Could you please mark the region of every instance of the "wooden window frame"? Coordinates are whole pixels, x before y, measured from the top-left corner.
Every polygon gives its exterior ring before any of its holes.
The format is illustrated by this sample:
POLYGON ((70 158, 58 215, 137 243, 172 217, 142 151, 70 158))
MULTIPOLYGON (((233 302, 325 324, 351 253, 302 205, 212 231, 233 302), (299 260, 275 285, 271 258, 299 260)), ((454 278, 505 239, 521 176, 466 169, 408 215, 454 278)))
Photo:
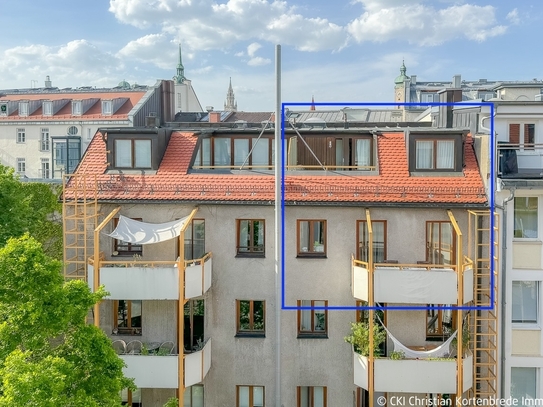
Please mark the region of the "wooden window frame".
POLYGON ((314 404, 314 388, 319 387, 323 388, 323 400, 324 404, 323 407, 327 407, 327 386, 297 386, 297 407, 315 407, 314 404), (309 401, 308 399, 309 405, 307 406, 302 406, 301 403, 301 392, 303 388, 307 388, 310 389, 309 396, 309 401))
MULTIPOLYGON (((195 248, 195 242, 202 242, 204 249, 204 253, 202 253, 202 258, 205 253, 205 219, 200 218, 192 219, 189 225, 185 231, 184 248, 184 252, 185 260, 196 260, 200 258, 194 256, 195 248), (203 239, 194 239, 194 226, 195 222, 203 222, 203 239), (190 238, 187 238, 187 232, 190 227, 190 238), (190 257, 188 255, 189 250, 187 250, 187 246, 190 246, 190 257)), ((177 242, 176 244, 176 249, 177 257, 179 254, 179 247, 177 242)))
POLYGON ((525 150, 532 151, 535 149, 536 127, 536 122, 514 122, 512 123, 508 123, 508 142, 511 144, 515 144, 519 146, 519 150, 525 150), (518 133, 518 140, 511 140, 512 126, 519 126, 516 130, 518 133), (529 141, 530 131, 530 125, 533 130, 533 141, 529 141))
POLYGON ((297 257, 325 258, 326 258, 327 254, 327 221, 323 219, 297 219, 297 257), (323 233, 323 251, 315 251, 316 246, 313 241, 314 224, 317 222, 322 223, 323 233), (307 252, 300 250, 302 249, 301 242, 301 231, 300 229, 303 222, 308 222, 308 226, 309 246, 307 252))
POLYGON ((266 329, 266 300, 236 300, 236 336, 257 337, 265 337, 266 329), (250 329, 241 329, 241 301, 245 302, 249 302, 249 321, 250 329), (262 302, 262 308, 263 314, 262 316, 264 325, 262 329, 255 329, 254 326, 255 308, 255 302, 262 302))
POLYGON ((263 402, 262 407, 265 407, 266 402, 265 397, 265 386, 247 385, 236 385, 236 407, 239 407, 240 399, 240 388, 244 387, 248 387, 249 389, 249 407, 254 407, 254 388, 262 388, 263 400, 263 402))
MULTIPOLYGON (((138 245, 130 243, 125 243, 117 239, 114 239, 114 244, 113 251, 117 253, 115 256, 126 256, 143 255, 143 245, 138 245), (119 250, 119 247, 127 247, 127 250, 119 250), (132 249, 135 247, 140 249, 132 249)), ((114 228, 116 228, 118 224, 119 218, 114 218, 114 228)), ((133 220, 142 221, 142 218, 130 218, 133 220)))
MULTIPOLYGON (((238 166, 235 162, 235 140, 243 139, 249 141, 249 153, 253 148, 254 143, 257 138, 245 136, 234 136, 230 137, 213 137, 207 138, 210 140, 209 151, 209 167, 216 167, 215 152, 216 149, 215 144, 216 140, 223 139, 229 139, 230 149, 230 157, 229 164, 220 164, 221 167, 231 167, 233 168, 238 166)), ((272 161, 273 138, 269 137, 262 137, 257 143, 262 143, 267 140, 268 148, 268 164, 259 164, 259 168, 255 170, 269 170, 273 169, 274 164, 272 161)), ((197 153, 194 162, 194 166, 199 167, 204 166, 203 142, 203 138, 199 145, 197 153)), ((251 154, 245 164, 244 168, 249 170, 253 168, 253 155, 251 154)))
POLYGON ((132 315, 131 317, 132 309, 132 301, 141 301, 141 325, 143 325, 143 302, 140 300, 113 300, 113 327, 117 335, 122 335, 141 336, 143 328, 142 326, 136 327, 131 326, 132 322, 132 315), (125 327, 118 327, 118 321, 119 301, 125 301, 127 304, 127 315, 126 319, 129 326, 125 327))
POLYGON ((153 168, 153 139, 149 138, 115 138, 113 141, 113 156, 114 168, 125 169, 144 169, 149 170, 153 168), (140 167, 136 166, 135 159, 136 161, 135 154, 136 150, 135 145, 137 141, 149 141, 150 145, 150 165, 147 167, 140 167), (116 152, 117 148, 117 141, 131 141, 131 166, 123 167, 117 164, 117 156, 116 152))
MULTIPOLYGON (((364 241, 361 241, 360 232, 360 228, 362 224, 366 224, 368 222, 365 220, 357 220, 356 229, 357 248, 356 249, 356 260, 366 261, 368 260, 361 260, 360 252, 361 248, 369 244, 366 236, 363 236, 364 241)), ((386 262, 387 258, 387 220, 372 220, 372 225, 375 223, 383 223, 384 233, 384 257, 383 262, 386 262)), ((376 263, 375 259, 374 255, 374 263, 376 263)), ((367 230, 367 227, 364 229, 367 230)))
POLYGON ((356 394, 356 407, 368 407, 370 406, 369 401, 369 392, 361 387, 357 387, 356 394))
MULTIPOLYGON (((328 317, 328 309, 318 310, 312 309, 308 310, 304 310, 300 309, 303 300, 298 300, 297 303, 298 307, 297 314, 297 338, 328 338, 328 328, 329 324, 328 317), (302 330, 302 312, 311 312, 311 330, 302 330), (324 322, 325 326, 324 330, 316 330, 315 325, 315 312, 320 312, 324 313, 324 322)), ((310 307, 315 307, 315 301, 324 301, 324 307, 328 307, 328 300, 306 300, 311 302, 310 307)))
POLYGON ((236 236, 236 253, 237 257, 265 257, 265 219, 237 219, 236 222, 237 231, 236 236), (254 245, 254 222, 262 222, 263 234, 263 240, 262 245, 254 245), (241 222, 248 222, 248 232, 251 241, 249 246, 241 246, 241 222), (240 251, 241 248, 247 248, 247 251, 240 251), (260 246, 263 248, 260 250, 256 250, 260 246))
MULTIPOLYGON (((444 340, 450 337, 450 336, 456 329, 457 324, 456 317, 456 312, 453 310, 447 310, 451 312, 451 323, 450 332, 448 333, 444 332, 443 317, 444 317, 443 312, 446 310, 439 310, 427 308, 425 315, 426 321, 425 319, 426 340, 444 340), (430 313, 437 313, 437 322, 438 332, 429 332, 428 318, 432 316, 430 313)), ((443 306, 449 307, 455 304, 428 304, 428 307, 443 306)))
MULTIPOLYGON (((451 261, 450 265, 452 266, 456 265, 456 248, 457 250, 456 234, 453 226, 450 221, 426 221, 426 262, 430 264, 430 252, 433 249, 430 247, 430 242, 428 232, 429 224, 440 224, 439 231, 438 246, 440 249, 440 253, 443 251, 442 246, 442 229, 441 225, 446 224, 450 225, 451 230, 452 234, 452 246, 450 251, 451 253, 451 261)), ((443 263, 431 263, 432 264, 441 264, 446 265, 443 263)))
POLYGON ((457 166, 456 162, 457 158, 457 140, 453 138, 449 139, 443 138, 415 138, 415 161, 414 163, 415 171, 432 171, 436 172, 457 171, 457 166), (453 168, 437 168, 437 146, 439 141, 451 141, 454 143, 453 146, 454 157, 453 158, 453 168), (433 141, 432 160, 432 168, 418 168, 416 163, 417 143, 417 142, 421 141, 433 141))

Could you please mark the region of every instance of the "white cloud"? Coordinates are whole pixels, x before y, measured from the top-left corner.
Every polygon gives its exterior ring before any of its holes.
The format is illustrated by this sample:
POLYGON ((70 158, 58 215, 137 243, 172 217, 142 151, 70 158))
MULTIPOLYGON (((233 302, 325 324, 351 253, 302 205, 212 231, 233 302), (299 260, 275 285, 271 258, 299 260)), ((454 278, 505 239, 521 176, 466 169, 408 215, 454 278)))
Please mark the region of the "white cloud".
POLYGON ((511 23, 516 25, 520 24, 520 19, 519 14, 517 9, 516 8, 507 14, 506 19, 511 22, 511 23))
POLYGON ((261 48, 261 46, 260 44, 255 42, 256 43, 251 43, 247 48, 247 52, 248 56, 253 57, 256 51, 261 48))
POLYGON ((164 52, 164 50, 169 50, 176 49, 165 34, 150 34, 129 42, 118 53, 119 56, 127 59, 131 59, 143 62, 149 62, 163 69, 170 69, 177 64, 171 52, 164 52))
POLYGON ((250 66, 259 66, 266 65, 272 62, 271 61, 271 60, 266 58, 258 57, 254 57, 250 59, 247 64, 250 66))

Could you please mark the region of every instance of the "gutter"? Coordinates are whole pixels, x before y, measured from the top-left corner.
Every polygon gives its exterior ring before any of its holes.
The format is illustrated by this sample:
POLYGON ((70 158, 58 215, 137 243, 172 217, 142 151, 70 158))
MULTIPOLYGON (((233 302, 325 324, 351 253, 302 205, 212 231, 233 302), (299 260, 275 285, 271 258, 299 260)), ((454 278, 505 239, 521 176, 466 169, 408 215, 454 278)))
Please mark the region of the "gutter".
MULTIPOLYGON (((510 196, 503 200, 503 208, 502 231, 501 235, 503 236, 502 247, 502 256, 501 263, 502 261, 501 274, 501 289, 498 291, 501 292, 501 299, 500 304, 501 308, 500 317, 500 336, 502 341, 505 342, 506 328, 505 312, 506 304, 506 290, 505 290, 507 282, 507 243, 508 239, 507 228, 507 203, 513 200, 515 193, 515 188, 509 188, 510 196)), ((505 346, 497 344, 500 349, 500 360, 501 364, 500 371, 500 389, 501 397, 505 397, 505 363, 506 357, 505 346)))

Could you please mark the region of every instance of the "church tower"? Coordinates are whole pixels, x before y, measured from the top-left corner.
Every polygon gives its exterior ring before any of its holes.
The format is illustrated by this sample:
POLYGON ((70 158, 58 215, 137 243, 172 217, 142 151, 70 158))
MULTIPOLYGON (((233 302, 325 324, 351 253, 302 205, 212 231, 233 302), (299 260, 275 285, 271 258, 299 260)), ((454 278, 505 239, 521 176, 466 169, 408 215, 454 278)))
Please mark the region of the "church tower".
POLYGON ((201 105, 195 92, 191 85, 191 81, 185 77, 184 67, 182 61, 181 45, 179 43, 179 58, 177 66, 176 74, 173 78, 175 93, 175 112, 203 112, 201 105))
POLYGON ((406 91, 404 83, 406 79, 410 79, 406 76, 406 67, 403 60, 400 69, 400 74, 395 80, 394 97, 394 101, 398 103, 404 103, 408 101, 405 93, 406 91))
POLYGON ((177 75, 173 77, 174 82, 177 84, 182 84, 186 79, 184 75, 184 67, 182 61, 181 43, 180 45, 179 43, 179 61, 177 67, 177 75))
POLYGON ((229 111, 236 112, 237 110, 237 103, 235 100, 235 98, 231 82, 231 78, 230 77, 229 87, 227 93, 226 101, 224 105, 224 111, 229 111))

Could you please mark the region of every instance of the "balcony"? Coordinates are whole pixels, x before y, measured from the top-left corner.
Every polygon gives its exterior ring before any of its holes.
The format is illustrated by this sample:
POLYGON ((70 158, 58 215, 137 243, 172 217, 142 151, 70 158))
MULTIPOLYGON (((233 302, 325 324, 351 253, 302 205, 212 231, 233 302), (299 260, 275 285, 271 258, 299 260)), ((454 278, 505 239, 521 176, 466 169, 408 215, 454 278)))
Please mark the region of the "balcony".
MULTIPOLYGON (((179 300, 179 276, 178 261, 155 261, 151 262, 143 260, 133 261, 104 261, 100 260, 99 284, 103 284, 110 294, 106 299, 141 300, 179 300)), ((209 253, 200 259, 185 261, 185 299, 199 297, 210 289, 212 274, 212 255, 209 253)), ((88 261, 88 283, 92 290, 94 284, 94 262, 92 258, 88 261)))
POLYGON ((497 176, 503 180, 531 180, 539 180, 543 179, 543 144, 525 144, 499 143, 497 147, 497 176))
MULTIPOLYGON (((394 360, 386 358, 374 358, 374 392, 436 393, 440 394, 457 393, 457 359, 452 359, 429 360, 425 359, 406 359, 394 360)), ((358 354, 353 351, 354 375, 354 384, 368 390, 369 385, 368 374, 368 368, 369 362, 367 357, 358 354)), ((461 390, 462 394, 473 386, 473 357, 470 353, 464 357, 462 366, 463 376, 463 386, 461 390)))
MULTIPOLYGON (((170 355, 166 356, 121 354, 120 356, 126 364, 126 366, 123 371, 126 377, 134 378, 137 388, 178 388, 179 382, 179 355, 170 355)), ((211 366, 211 339, 209 339, 201 350, 188 354, 183 355, 184 365, 184 386, 188 387, 203 381, 211 366)))
MULTIPOLYGON (((424 264, 383 264, 376 263, 374 269, 374 301, 384 303, 427 304, 456 304, 458 300, 458 294, 457 290, 459 278, 457 271, 458 267, 452 265, 424 264)), ((368 263, 352 259, 352 291, 354 298, 364 301, 368 301, 369 295, 369 278, 368 263)), ((471 261, 466 258, 460 270, 463 274, 463 302, 467 303, 473 300, 473 270, 471 261)))

